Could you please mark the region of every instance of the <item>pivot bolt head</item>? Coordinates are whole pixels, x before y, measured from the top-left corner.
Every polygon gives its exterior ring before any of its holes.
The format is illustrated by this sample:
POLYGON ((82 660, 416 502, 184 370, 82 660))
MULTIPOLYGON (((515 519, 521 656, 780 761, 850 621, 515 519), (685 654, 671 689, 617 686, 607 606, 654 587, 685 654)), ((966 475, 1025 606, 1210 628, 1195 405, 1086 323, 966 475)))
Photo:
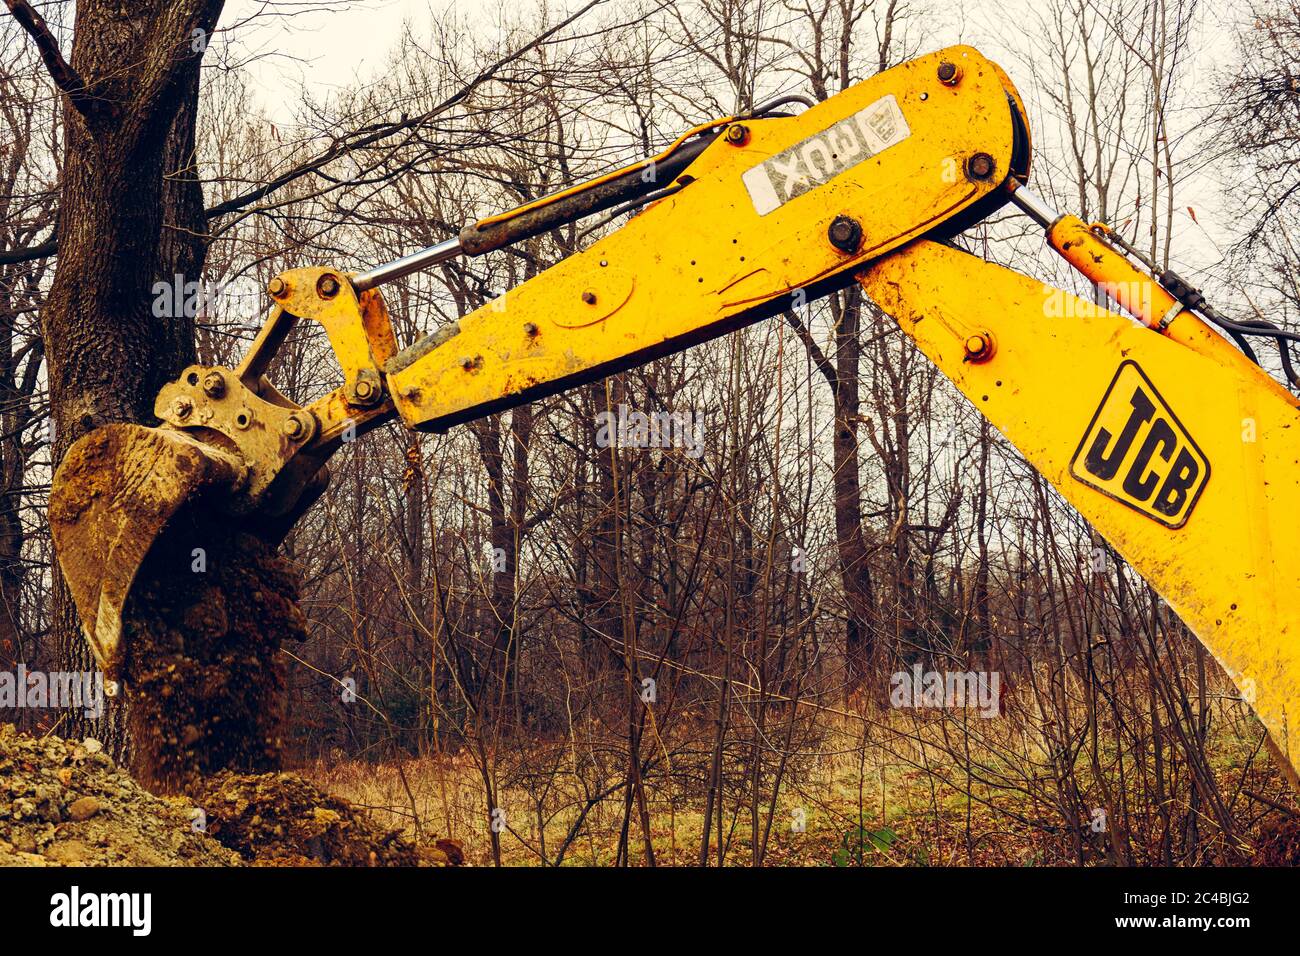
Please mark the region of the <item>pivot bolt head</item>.
POLYGON ((964 344, 965 362, 977 364, 987 361, 992 357, 994 350, 994 342, 991 334, 986 332, 969 335, 964 344))
POLYGON ((357 372, 357 379, 348 387, 347 400, 350 404, 366 406, 373 405, 382 398, 383 388, 377 370, 364 368, 357 372))
POLYGON ((224 377, 219 370, 210 370, 204 376, 202 383, 205 394, 214 399, 219 399, 225 394, 226 388, 226 383, 224 377))
POLYGON ((284 295, 287 290, 286 284, 281 277, 277 276, 270 280, 268 284, 268 292, 273 297, 278 298, 284 295))
POLYGON ((591 290, 587 290, 582 293, 581 298, 584 303, 588 305, 595 305, 597 301, 597 296, 595 292, 591 290))
POLYGON ((299 441, 308 438, 312 430, 309 423, 299 413, 293 413, 282 424, 282 429, 285 436, 294 441, 299 441))
POLYGON ((861 225, 854 219, 844 216, 837 216, 833 221, 828 230, 828 238, 833 247, 843 252, 851 254, 857 252, 861 244, 863 233, 861 225))
POLYGON ((329 299, 337 295, 340 289, 340 285, 338 277, 328 273, 320 277, 317 284, 317 290, 320 297, 324 299, 329 299))
POLYGON ((176 418, 183 419, 187 418, 191 413, 193 409, 193 402, 187 397, 177 397, 173 403, 172 410, 176 418))
POLYGON ((962 75, 960 67, 954 63, 948 61, 944 61, 938 66, 937 75, 940 82, 947 86, 954 86, 959 83, 962 75))
POLYGON ((967 162, 967 172, 972 179, 981 181, 989 179, 993 174, 995 167, 995 162, 990 154, 983 152, 979 152, 972 155, 967 162))
POLYGON ((725 135, 728 143, 735 146, 740 146, 745 144, 749 138, 749 131, 747 127, 742 124, 733 124, 728 127, 725 135))
POLYGON ((528 322, 523 325, 524 333, 530 337, 535 337, 539 331, 538 326, 534 323, 528 322))

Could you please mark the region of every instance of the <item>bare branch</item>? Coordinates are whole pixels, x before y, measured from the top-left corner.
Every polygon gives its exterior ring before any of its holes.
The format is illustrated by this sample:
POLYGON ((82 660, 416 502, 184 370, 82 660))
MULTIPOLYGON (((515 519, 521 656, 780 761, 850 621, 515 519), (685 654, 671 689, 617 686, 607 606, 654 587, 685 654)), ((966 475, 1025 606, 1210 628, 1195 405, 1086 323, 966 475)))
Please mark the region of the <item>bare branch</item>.
MULTIPOLYGON (((553 27, 539 34, 526 44, 492 63, 454 94, 420 116, 353 131, 340 137, 321 154, 277 176, 264 185, 215 205, 206 211, 209 220, 245 209, 285 186, 309 174, 317 173, 330 163, 354 151, 365 148, 396 134, 418 128, 463 100, 477 88, 495 77, 502 68, 526 55, 606 0, 590 0, 585 5, 553 27)), ((14 264, 41 259, 57 254, 57 244, 54 239, 37 246, 0 253, 0 264, 14 264)), ((40 16, 23 0, 5 0, 12 11, 20 5, 34 17, 53 45, 53 39, 40 16)), ((54 43, 53 54, 84 89, 80 79, 62 59, 54 43)))
POLYGON ((32 38, 53 81, 82 115, 89 118, 91 101, 86 94, 86 85, 80 76, 63 57, 56 39, 41 14, 33 8, 27 0, 5 0, 6 5, 15 19, 32 38))

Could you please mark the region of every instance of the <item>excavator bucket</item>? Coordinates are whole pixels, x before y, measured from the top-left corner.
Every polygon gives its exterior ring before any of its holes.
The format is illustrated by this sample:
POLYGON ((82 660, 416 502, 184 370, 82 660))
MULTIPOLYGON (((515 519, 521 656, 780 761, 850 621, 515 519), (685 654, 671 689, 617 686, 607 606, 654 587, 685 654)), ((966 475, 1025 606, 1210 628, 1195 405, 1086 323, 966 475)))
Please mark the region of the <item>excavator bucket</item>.
POLYGON ((235 490, 246 480, 248 469, 238 455, 198 440, 191 435, 168 427, 152 428, 131 424, 113 424, 94 430, 71 445, 55 475, 50 496, 49 514, 55 552, 76 604, 83 631, 107 677, 115 680, 122 660, 121 636, 123 611, 136 574, 157 537, 183 506, 210 491, 235 490))

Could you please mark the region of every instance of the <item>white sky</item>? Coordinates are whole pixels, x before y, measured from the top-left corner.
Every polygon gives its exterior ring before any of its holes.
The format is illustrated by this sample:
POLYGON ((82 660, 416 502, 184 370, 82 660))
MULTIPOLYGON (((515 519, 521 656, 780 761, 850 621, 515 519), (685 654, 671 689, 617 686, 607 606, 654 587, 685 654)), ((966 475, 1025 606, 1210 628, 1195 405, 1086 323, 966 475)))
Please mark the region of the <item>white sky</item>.
MULTIPOLYGON (((420 28, 430 17, 448 9, 482 19, 485 29, 490 29, 499 0, 260 0, 228 0, 220 26, 235 29, 237 56, 253 58, 243 67, 260 107, 273 122, 291 126, 304 85, 317 100, 384 71, 406 20, 420 28)), ((1035 96, 1015 59, 1036 44, 1033 11, 1042 0, 971 0, 959 7, 944 6, 940 0, 931 0, 923 21, 927 51, 958 42, 969 42, 1006 67, 1031 106, 1035 96)), ((1197 271, 1213 267, 1233 232, 1230 211, 1225 212, 1212 184, 1194 177, 1180 186, 1179 216, 1185 220, 1175 228, 1176 262, 1197 271), (1183 210, 1188 204, 1197 208, 1199 223, 1193 223, 1183 210)), ((1234 0, 1207 8, 1207 26, 1193 55, 1194 66, 1187 77, 1201 78, 1232 54, 1229 26, 1241 8, 1234 0)), ((550 0, 552 11, 576 9, 580 0, 550 0)), ((1036 146, 1052 149, 1042 130, 1035 130, 1036 146)), ((511 0, 511 10, 543 0, 511 0)))
MULTIPOLYGON (((343 4, 334 9, 319 9, 311 2, 259 2, 255 0, 229 0, 218 26, 237 30, 242 53, 258 57, 245 68, 259 101, 272 121, 287 123, 292 119, 299 89, 305 84, 318 94, 382 72, 407 18, 417 24, 428 16, 430 7, 444 8, 455 0, 373 0, 343 4), (246 22, 256 14, 257 21, 246 22)), ((472 9, 476 2, 458 4, 463 9, 472 9)))

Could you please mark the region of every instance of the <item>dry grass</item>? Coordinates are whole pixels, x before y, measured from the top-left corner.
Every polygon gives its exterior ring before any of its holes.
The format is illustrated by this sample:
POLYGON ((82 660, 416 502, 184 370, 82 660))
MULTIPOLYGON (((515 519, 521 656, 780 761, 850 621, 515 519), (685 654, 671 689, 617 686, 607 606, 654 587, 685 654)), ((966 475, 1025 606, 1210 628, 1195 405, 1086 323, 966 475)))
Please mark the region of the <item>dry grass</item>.
MULTIPOLYGON (((764 861, 768 865, 933 865, 1068 865, 1078 862, 1081 847, 1086 863, 1106 863, 1111 849, 1108 833, 1094 830, 1086 813, 1071 834, 1052 799, 1058 790, 1041 747, 1021 720, 979 721, 967 738, 955 721, 889 712, 871 720, 864 749, 861 720, 839 720, 827 727, 820 752, 808 757, 782 787, 764 861)), ((382 823, 424 838, 451 836, 463 842, 468 864, 492 864, 490 825, 481 773, 468 752, 378 765, 351 761, 306 767, 303 773, 331 791, 372 810, 382 823)), ((512 751, 497 770, 498 804, 504 812, 501 851, 503 865, 550 865, 579 817, 593 784, 555 755, 567 752, 564 742, 536 745, 536 752, 512 751)), ((1287 807, 1295 806, 1274 766, 1259 753, 1258 742, 1240 722, 1220 720, 1210 748, 1216 776, 1231 805, 1247 857, 1253 849, 1252 836, 1287 815, 1242 793, 1267 793, 1287 807)), ((700 774, 675 766, 673 775, 650 775, 646 782, 656 864, 698 865, 704 801, 700 774)), ((593 804, 562 858, 565 865, 610 865, 616 860, 622 824, 624 791, 613 777, 614 791, 593 804)), ((724 836, 726 865, 752 865, 748 780, 737 770, 727 790, 724 836)), ((1130 838, 1139 856, 1156 852, 1163 832, 1156 814, 1142 811, 1129 818, 1130 838)), ((632 865, 645 863, 642 838, 634 812, 630 836, 632 865)), ((1174 820, 1193 812, 1186 789, 1167 801, 1174 820)), ((1215 853, 1209 820, 1202 821, 1204 852, 1215 853)), ((709 854, 710 865, 717 865, 716 816, 709 854)), ((1091 793, 1089 773, 1081 768, 1078 778, 1091 793)), ((1127 796, 1130 808, 1145 798, 1136 791, 1127 796)), ((760 808, 760 831, 766 824, 766 797, 760 808)))

